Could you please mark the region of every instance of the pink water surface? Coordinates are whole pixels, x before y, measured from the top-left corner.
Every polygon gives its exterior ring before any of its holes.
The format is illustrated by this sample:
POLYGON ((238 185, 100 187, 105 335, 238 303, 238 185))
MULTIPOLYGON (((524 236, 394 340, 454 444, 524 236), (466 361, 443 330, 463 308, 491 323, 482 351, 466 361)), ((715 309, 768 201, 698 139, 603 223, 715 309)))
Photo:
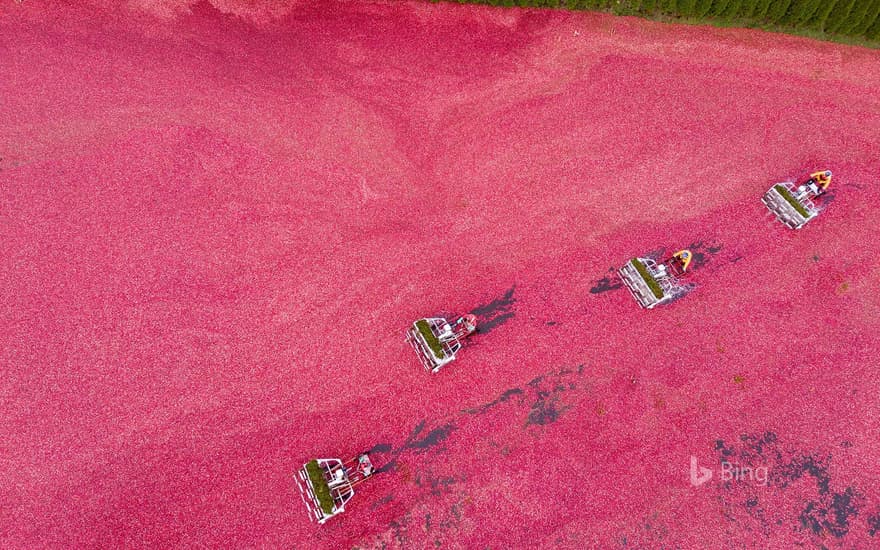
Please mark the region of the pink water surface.
POLYGON ((500 9, 415 2, 115 2, 82 4, 25 1, 0 5, 0 543, 4 548, 73 547, 712 548, 871 547, 880 543, 879 292, 880 52, 754 31, 677 26, 589 13, 500 9), (308 521, 291 475, 312 457, 348 457, 368 448, 385 471, 361 486, 343 515, 320 527, 308 521), (696 254, 692 294, 666 307, 642 311, 609 272, 634 254, 689 246, 696 254), (432 377, 402 340, 405 327, 420 316, 476 311, 483 327, 452 365, 432 377), (758 198, 772 184, 826 166, 836 174, 825 212, 799 232, 770 219, 758 198), (767 470, 768 479, 721 480, 722 463, 767 470), (715 476, 697 488, 688 481, 691 456, 715 476))

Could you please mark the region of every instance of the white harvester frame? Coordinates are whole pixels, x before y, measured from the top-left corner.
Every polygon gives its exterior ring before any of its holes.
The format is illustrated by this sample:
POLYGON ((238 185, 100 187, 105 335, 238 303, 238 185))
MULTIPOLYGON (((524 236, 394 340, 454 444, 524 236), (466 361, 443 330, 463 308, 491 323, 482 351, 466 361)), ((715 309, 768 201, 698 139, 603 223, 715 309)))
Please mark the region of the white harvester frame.
POLYGON ((645 257, 638 257, 629 261, 617 271, 620 278, 640 306, 646 309, 651 309, 659 305, 667 303, 689 292, 695 285, 680 281, 677 273, 674 273, 670 265, 665 262, 657 262, 655 258, 645 257), (632 262, 637 260, 644 266, 646 270, 659 286, 662 293, 661 297, 656 296, 647 282, 632 262))
POLYGON ((412 346, 425 369, 433 373, 438 372, 441 368, 455 360, 457 352, 462 348, 462 340, 476 331, 476 319, 472 314, 457 318, 453 323, 449 323, 445 318, 436 317, 419 319, 410 326, 406 333, 405 340, 412 346), (419 323, 426 323, 439 345, 440 351, 439 355, 432 349, 419 329, 419 323))
POLYGON ((306 507, 310 519, 320 524, 345 511, 345 506, 354 495, 354 486, 374 474, 374 468, 368 455, 364 453, 345 462, 337 458, 325 458, 312 461, 316 463, 332 502, 331 511, 326 511, 323 507, 316 488, 307 470, 309 463, 303 465, 294 477, 302 500, 306 507))
POLYGON ((780 182, 772 186, 762 197, 761 201, 783 224, 792 229, 800 229, 819 214, 822 210, 811 200, 816 195, 813 189, 807 184, 801 185, 796 188, 793 182, 780 182), (806 214, 806 216, 795 207, 784 195, 786 193, 800 205, 806 214), (780 191, 780 186, 785 191, 780 191))

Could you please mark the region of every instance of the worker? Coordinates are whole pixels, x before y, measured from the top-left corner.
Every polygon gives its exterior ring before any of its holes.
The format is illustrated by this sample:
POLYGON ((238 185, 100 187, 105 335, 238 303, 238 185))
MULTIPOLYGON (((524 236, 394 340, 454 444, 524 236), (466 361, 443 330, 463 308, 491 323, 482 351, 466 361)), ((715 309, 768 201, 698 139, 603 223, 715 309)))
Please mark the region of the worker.
POLYGON ((691 261, 691 252, 688 250, 683 250, 674 254, 673 257, 677 258, 681 265, 681 273, 685 273, 691 261))
POLYGON ((821 171, 811 174, 807 186, 815 196, 819 196, 826 192, 831 183, 832 173, 829 169, 824 171, 821 171))

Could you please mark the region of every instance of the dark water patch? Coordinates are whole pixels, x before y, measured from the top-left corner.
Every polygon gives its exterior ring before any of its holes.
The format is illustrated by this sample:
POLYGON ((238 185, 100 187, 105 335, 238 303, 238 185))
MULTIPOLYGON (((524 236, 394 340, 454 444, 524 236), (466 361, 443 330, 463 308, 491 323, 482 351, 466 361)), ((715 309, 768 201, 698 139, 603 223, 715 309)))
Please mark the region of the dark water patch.
POLYGON ((849 530, 850 520, 858 516, 862 506, 862 496, 852 487, 848 487, 841 493, 835 493, 832 498, 831 509, 835 521, 834 524, 839 527, 839 534, 832 529, 832 532, 835 536, 840 537, 844 536, 849 530))
MULTIPOLYGON (((536 376, 522 386, 510 388, 504 391, 496 398, 489 402, 482 405, 460 411, 466 414, 482 414, 503 404, 512 402, 515 407, 527 407, 525 425, 544 425, 554 422, 570 407, 560 405, 560 395, 565 392, 578 390, 579 386, 576 382, 575 376, 582 375, 585 371, 586 365, 581 365, 565 367, 536 376)), ((424 426, 420 425, 416 431, 411 435, 407 447, 419 436, 424 426)))
POLYGON ((404 447, 408 446, 409 442, 413 440, 417 436, 419 435, 424 428, 427 422, 426 420, 423 420, 417 424, 407 439, 407 441, 404 445, 404 447))
POLYGON ((413 432, 404 447, 409 449, 426 450, 438 444, 446 439, 452 431, 456 429, 455 425, 451 423, 443 425, 428 432, 424 437, 418 438, 425 425, 425 421, 422 421, 413 432))
POLYGON ((830 498, 809 502, 799 516, 802 527, 809 530, 816 535, 830 534, 836 538, 842 538, 847 534, 850 528, 850 520, 858 515, 860 507, 860 496, 852 487, 848 487, 844 492, 832 494, 830 498))
POLYGON ((757 496, 752 495, 743 503, 748 514, 752 519, 760 525, 761 530, 765 535, 771 533, 771 527, 767 517, 766 511, 763 506, 759 506, 760 502, 757 496))
POLYGON ((454 477, 451 476, 447 477, 433 478, 430 480, 431 494, 434 496, 439 496, 450 487, 459 481, 459 480, 454 477))
POLYGON ((457 521, 461 521, 462 517, 462 511, 461 511, 463 504, 462 502, 457 502, 451 506, 450 511, 453 516, 457 521))
POLYGON ((703 244, 702 240, 692 244, 687 248, 692 252, 692 257, 689 269, 694 270, 698 269, 705 265, 706 261, 706 254, 701 251, 703 244))
POLYGON ((562 384, 558 384, 550 390, 537 391, 537 398, 532 404, 527 418, 526 425, 545 425, 555 422, 569 407, 559 405, 560 394, 568 390, 567 386, 562 384))
POLYGON ((692 255, 691 263, 689 268, 690 270, 699 269, 706 265, 712 257, 719 253, 722 249, 723 245, 717 243, 707 244, 701 240, 690 244, 688 248, 691 251, 692 255))
POLYGON ((393 448, 391 444, 385 443, 382 443, 375 445, 366 452, 368 453, 386 453, 392 451, 393 448))
POLYGON ((502 393, 498 398, 475 409, 469 409, 464 412, 473 414, 476 413, 483 413, 499 404, 506 402, 516 395, 521 395, 524 393, 522 389, 518 388, 511 388, 502 393))
POLYGON ((478 316, 492 316, 500 312, 508 311, 516 301, 513 296, 515 289, 515 285, 507 290, 501 298, 496 299, 489 303, 473 309, 471 313, 478 316))
POLYGON ((388 462, 380 467, 376 468, 375 473, 382 473, 392 471, 396 469, 397 463, 396 459, 393 459, 388 462))
POLYGON ((485 334, 503 324, 516 315, 513 311, 505 314, 495 317, 490 320, 484 320, 478 323, 477 333, 481 334, 485 334))
MULTIPOLYGON (((768 470, 767 484, 782 492, 798 483, 807 482, 806 489, 815 483, 815 494, 796 503, 800 511, 790 518, 780 518, 778 513, 772 513, 774 517, 768 518, 768 511, 759 504, 765 489, 756 488, 753 483, 726 482, 722 486, 725 490, 719 498, 723 506, 734 511, 738 507, 766 532, 771 525, 784 525, 787 520, 793 529, 802 531, 818 538, 813 541, 817 545, 830 537, 842 539, 853 530, 854 522, 864 508, 865 500, 857 487, 850 486, 841 492, 834 492, 831 476, 831 455, 815 452, 797 452, 783 447, 778 436, 774 432, 768 431, 761 434, 742 434, 737 443, 729 444, 720 439, 714 444, 722 463, 751 468, 762 467, 768 470)), ((880 532, 880 513, 866 518, 869 531, 880 532)))
POLYGON ((715 445, 716 450, 720 451, 722 457, 726 458, 734 455, 735 451, 732 447, 729 447, 725 445, 724 441, 719 439, 720 440, 716 440, 715 445))
POLYGON ((816 484, 817 492, 820 496, 830 494, 830 476, 829 471, 830 455, 785 452, 780 445, 778 435, 770 430, 760 434, 742 434, 739 438, 739 445, 727 443, 720 439, 716 441, 715 448, 719 453, 719 462, 749 466, 766 466, 769 471, 769 482, 782 489, 786 489, 790 484, 807 477, 812 477, 816 484))
POLYGON ((873 538, 880 530, 880 511, 876 514, 872 515, 867 518, 868 530, 868 534, 873 538))
POLYGON ((624 286, 617 273, 617 269, 613 267, 608 269, 608 274, 604 277, 596 281, 593 287, 588 291, 592 294, 598 294, 619 289, 624 286))
POLYGON ((677 548, 669 545, 669 534, 670 530, 665 524, 660 523, 659 512, 655 511, 637 520, 632 522, 632 526, 627 528, 627 532, 623 532, 615 536, 620 547, 625 548, 641 549, 648 548, 677 548))
POLYGON ((549 321, 545 323, 548 326, 553 326, 557 324, 555 321, 549 321))
POLYGON ((389 526, 392 531, 392 535, 396 543, 398 548, 405 548, 409 546, 410 542, 408 536, 408 530, 410 522, 410 514, 408 513, 401 518, 390 521, 389 526))
POLYGON ((527 425, 543 425, 554 422, 558 419, 561 413, 556 406, 557 398, 547 399, 541 396, 532 406, 528 416, 527 425))
POLYGON ((790 462, 778 465, 774 470, 773 476, 775 482, 783 488, 785 488, 793 482, 798 480, 808 475, 814 478, 817 486, 817 490, 820 495, 825 495, 829 494, 830 477, 828 470, 829 457, 819 457, 815 455, 802 455, 794 457, 790 462))
POLYGON ((489 405, 493 405, 499 403, 505 402, 510 399, 513 395, 518 395, 524 392, 519 388, 512 388, 507 390, 496 400, 490 403, 489 405))
POLYGON ((375 510, 380 507, 392 501, 394 498, 393 494, 389 494, 375 502, 371 506, 371 510, 375 510))
POLYGON ((585 370, 585 365, 581 364, 576 367, 563 367, 557 371, 538 376, 527 383, 526 393, 531 397, 522 396, 521 403, 531 402, 525 426, 536 425, 544 425, 552 423, 559 419, 562 414, 571 407, 559 404, 563 393, 576 390, 578 386, 573 377, 582 375, 585 370))
POLYGON ((771 458, 778 461, 782 459, 782 455, 776 447, 777 435, 772 432, 768 431, 761 435, 752 435, 744 434, 739 437, 742 442, 744 447, 740 454, 740 458, 748 462, 753 462, 756 460, 760 460, 764 462, 771 458))
POLYGON ((510 319, 516 314, 512 309, 516 301, 514 297, 515 285, 507 290, 502 297, 498 298, 487 304, 479 306, 470 312, 478 317, 477 332, 483 334, 490 332, 510 319))

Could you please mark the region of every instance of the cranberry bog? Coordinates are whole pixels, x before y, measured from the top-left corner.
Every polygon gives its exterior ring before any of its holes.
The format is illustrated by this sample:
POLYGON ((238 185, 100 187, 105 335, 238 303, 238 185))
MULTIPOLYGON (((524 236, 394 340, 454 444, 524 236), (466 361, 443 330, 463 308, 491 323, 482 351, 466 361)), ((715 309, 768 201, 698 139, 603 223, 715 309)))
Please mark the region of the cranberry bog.
POLYGON ((880 543, 879 292, 880 54, 876 51, 748 30, 673 25, 581 12, 500 9, 416 2, 148 3, 68 5, 25 1, 0 5, 0 362, 3 372, 0 537, 3 547, 353 547, 546 548, 868 547, 880 543), (292 479, 295 471, 312 458, 353 456, 367 449, 380 473, 359 485, 345 512, 321 526, 309 522, 292 479), (683 249, 693 251, 690 294, 652 311, 641 310, 616 277, 615 270, 634 256, 683 249), (759 199, 770 186, 827 167, 835 172, 825 211, 800 231, 789 230, 770 217, 759 199), (418 318, 475 313, 480 325, 453 362, 432 376, 419 364, 403 333, 418 318))

